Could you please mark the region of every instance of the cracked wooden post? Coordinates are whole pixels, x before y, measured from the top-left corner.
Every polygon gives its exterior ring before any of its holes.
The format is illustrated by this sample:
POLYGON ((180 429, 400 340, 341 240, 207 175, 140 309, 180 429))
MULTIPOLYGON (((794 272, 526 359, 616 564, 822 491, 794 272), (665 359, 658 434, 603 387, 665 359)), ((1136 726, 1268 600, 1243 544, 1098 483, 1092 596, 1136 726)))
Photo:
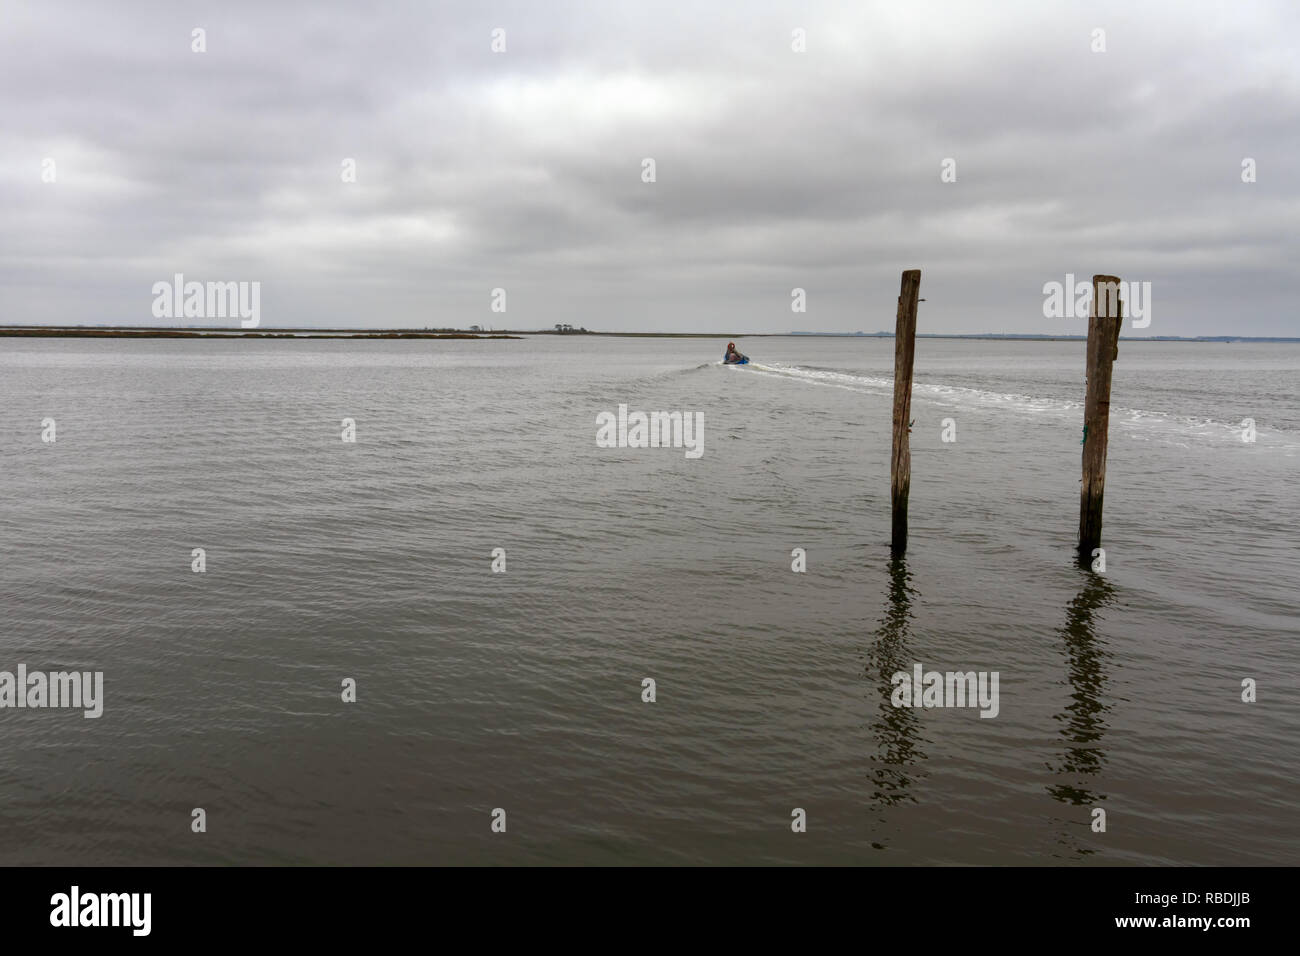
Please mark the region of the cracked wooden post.
POLYGON ((908 530, 907 523, 910 483, 910 447, 909 443, 910 413, 918 297, 921 270, 907 270, 902 273, 900 294, 898 300, 896 325, 891 484, 892 525, 891 552, 895 555, 901 555, 906 551, 908 530))
POLYGON ((1119 298, 1120 280, 1115 276, 1095 275, 1093 279, 1093 295, 1087 343, 1087 370, 1082 459, 1082 473, 1078 549, 1079 563, 1088 564, 1101 541, 1104 487, 1107 452, 1109 411, 1113 364, 1118 354, 1118 340, 1122 322, 1122 303, 1119 298))

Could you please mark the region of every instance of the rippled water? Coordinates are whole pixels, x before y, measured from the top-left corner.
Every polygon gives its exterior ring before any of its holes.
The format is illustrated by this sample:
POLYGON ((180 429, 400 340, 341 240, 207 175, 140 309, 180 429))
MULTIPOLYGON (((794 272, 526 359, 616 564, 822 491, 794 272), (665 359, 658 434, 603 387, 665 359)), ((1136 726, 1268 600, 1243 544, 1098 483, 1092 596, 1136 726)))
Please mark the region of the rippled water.
POLYGON ((1296 808, 1300 422, 1300 346, 1122 343, 1115 369, 1102 576, 1075 568, 1083 343, 918 341, 910 541, 905 562, 889 561, 890 339, 742 339, 753 366, 719 367, 722 340, 545 338, 509 341, 0 340, 0 670, 103 670, 106 702, 97 721, 71 711, 0 709, 0 863, 1300 863, 1296 808), (892 708, 889 675, 918 663, 927 669, 999 671, 1000 711, 892 708), (704 413, 704 452, 595 447, 597 413, 630 409, 704 413), (792 548, 806 548, 808 573, 791 573, 792 548), (1258 702, 1241 702, 1242 679, 1258 680, 1258 702), (790 832, 794 807, 807 810, 807 833, 790 832), (507 811, 507 833, 490 832, 493 808, 507 811), (207 811, 207 833, 190 832, 194 807, 207 811), (341 702, 342 679, 357 680, 357 703, 341 702), (1241 442, 1241 419, 1256 419, 1257 442, 1241 442), (1107 833, 1091 831, 1093 807, 1107 810, 1107 833), (341 419, 356 420, 357 442, 341 442, 341 419), (505 548, 507 572, 491 573, 492 549, 505 548), (191 549, 202 547, 208 570, 191 572, 191 549), (955 420, 957 442, 941 442, 942 419, 955 420), (657 702, 641 701, 644 677, 656 680, 657 702), (44 418, 55 419, 57 442, 41 442, 44 418))

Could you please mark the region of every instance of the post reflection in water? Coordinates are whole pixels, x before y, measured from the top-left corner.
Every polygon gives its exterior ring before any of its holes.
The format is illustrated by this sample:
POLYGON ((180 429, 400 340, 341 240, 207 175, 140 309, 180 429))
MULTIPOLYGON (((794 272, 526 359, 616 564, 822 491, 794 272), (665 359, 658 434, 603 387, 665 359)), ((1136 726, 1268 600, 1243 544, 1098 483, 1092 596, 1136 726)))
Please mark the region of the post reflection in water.
MULTIPOLYGON (((1059 733, 1068 741, 1062 759, 1050 767, 1059 779, 1046 789, 1053 798, 1074 806, 1093 806, 1106 799, 1105 794, 1093 789, 1095 778, 1104 768, 1107 759, 1101 743, 1107 729, 1106 716, 1111 708, 1105 701, 1107 677, 1104 665, 1110 654, 1096 632, 1098 612, 1113 600, 1115 588, 1100 575, 1089 571, 1083 588, 1067 607, 1066 620, 1060 632, 1064 639, 1071 702, 1055 718, 1063 723, 1059 733)), ((1075 850, 1081 855, 1091 854, 1091 849, 1075 845, 1075 850)), ((1080 819, 1085 823, 1092 824, 1089 816, 1080 819)))
POLYGON ((917 802, 910 790, 920 774, 911 768, 926 757, 919 745, 925 742, 920 734, 920 721, 916 710, 909 707, 894 707, 890 701, 894 687, 890 676, 899 671, 910 672, 916 658, 908 649, 912 616, 911 597, 915 593, 904 558, 896 557, 889 561, 889 598, 884 617, 867 652, 865 676, 876 702, 877 713, 869 728, 876 745, 870 761, 873 788, 872 803, 877 808, 895 805, 905 800, 917 802))

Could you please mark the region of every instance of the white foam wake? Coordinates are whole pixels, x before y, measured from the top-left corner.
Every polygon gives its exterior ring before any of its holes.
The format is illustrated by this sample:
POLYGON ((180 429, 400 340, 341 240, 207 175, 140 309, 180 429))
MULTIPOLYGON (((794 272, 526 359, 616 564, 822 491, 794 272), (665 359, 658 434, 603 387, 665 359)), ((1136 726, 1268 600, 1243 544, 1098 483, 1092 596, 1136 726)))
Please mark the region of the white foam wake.
MULTIPOLYGON (((1083 402, 1021 393, 1009 393, 936 383, 916 381, 913 386, 913 399, 953 408, 986 408, 1077 423, 1082 419, 1083 402)), ((1239 421, 1228 421, 1111 405, 1111 428, 1121 428, 1134 438, 1197 439, 1202 441, 1241 443, 1241 425, 1239 421)), ((751 360, 747 366, 734 366, 735 371, 747 370, 794 381, 855 391, 866 394, 892 396, 893 378, 777 364, 756 363, 751 360)), ((1257 444, 1280 450, 1287 454, 1300 454, 1300 436, 1293 432, 1257 426, 1257 444)))

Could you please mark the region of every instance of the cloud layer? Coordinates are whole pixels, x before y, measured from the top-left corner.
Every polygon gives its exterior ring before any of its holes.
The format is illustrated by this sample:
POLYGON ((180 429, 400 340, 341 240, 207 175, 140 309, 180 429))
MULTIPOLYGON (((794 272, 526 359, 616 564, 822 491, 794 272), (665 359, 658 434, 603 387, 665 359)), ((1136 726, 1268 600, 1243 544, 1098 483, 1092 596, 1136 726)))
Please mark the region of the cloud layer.
POLYGON ((1043 283, 1102 272, 1153 284, 1152 334, 1296 335, 1300 146, 1300 9, 1289 3, 667 3, 19 3, 0 8, 0 323, 151 324, 152 284, 182 271, 188 279, 261 281, 263 326, 547 326, 560 321, 605 330, 702 331, 875 330, 891 328, 900 270, 921 267, 924 331, 1082 332, 1078 321, 1043 318, 1043 283), (495 287, 508 291, 506 315, 489 311, 495 287), (806 289, 808 312, 791 312, 791 289, 806 289), (1255 159, 1258 182, 1242 183, 1242 160, 1255 159), (342 182, 343 160, 356 160, 356 183, 342 182), (641 181, 644 158, 655 159, 656 182, 641 181), (955 160, 956 182, 941 182, 941 163, 955 160), (190 49, 197 27, 206 31, 206 53, 190 49), (495 28, 505 30, 505 53, 491 50, 495 28), (806 31, 806 53, 792 50, 794 30, 806 31), (1093 52, 1096 29, 1105 30, 1105 52, 1093 52), (41 181, 51 158, 57 180, 41 181))

